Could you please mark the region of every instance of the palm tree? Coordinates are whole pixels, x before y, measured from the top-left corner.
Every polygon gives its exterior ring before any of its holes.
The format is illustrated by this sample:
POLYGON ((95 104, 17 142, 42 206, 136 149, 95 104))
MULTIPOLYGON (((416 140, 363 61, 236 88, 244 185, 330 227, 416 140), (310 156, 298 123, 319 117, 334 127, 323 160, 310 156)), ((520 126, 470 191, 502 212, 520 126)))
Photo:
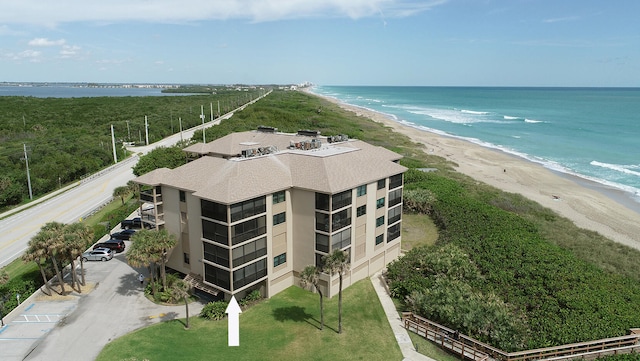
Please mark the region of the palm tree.
POLYGON ((152 235, 152 243, 150 247, 152 251, 156 256, 156 263, 160 263, 160 270, 162 281, 163 289, 167 289, 166 270, 165 265, 167 261, 166 257, 167 255, 167 251, 172 248, 177 244, 177 240, 175 236, 163 229, 156 231, 149 231, 152 235))
POLYGON ((172 294, 178 297, 182 298, 185 304, 186 312, 186 321, 185 328, 189 330, 189 310, 188 306, 190 293, 190 285, 182 279, 178 279, 171 283, 170 290, 172 294))
POLYGON ((131 188, 127 186, 119 186, 114 189, 113 193, 113 197, 115 198, 119 197, 121 200, 123 206, 125 203, 125 197, 131 193, 131 188))
POLYGON ((91 227, 83 223, 75 223, 68 225, 66 230, 68 233, 73 234, 76 238, 75 247, 73 251, 73 257, 80 257, 81 273, 81 283, 84 287, 85 283, 84 263, 83 259, 82 254, 86 249, 93 239, 94 233, 91 227))
MULTIPOLYGON (((148 266, 151 270, 154 265, 159 265, 163 289, 167 289, 166 265, 167 260, 166 258, 168 250, 174 247, 177 243, 176 237, 165 230, 140 230, 134 234, 131 239, 132 243, 127 255, 128 262, 133 266, 148 266)), ((153 282, 155 272, 151 271, 152 291, 155 295, 155 283, 153 282)))
POLYGON ((155 288, 154 275, 155 272, 151 271, 155 256, 151 252, 150 243, 151 245, 151 231, 147 230, 140 230, 131 237, 131 245, 127 252, 126 259, 129 264, 134 267, 148 267, 150 271, 150 283, 152 286, 152 293, 155 294, 156 292, 155 288))
POLYGON ((303 270, 300 275, 300 280, 302 287, 306 287, 308 284, 312 284, 318 292, 320 300, 320 315, 321 321, 320 330, 323 330, 324 323, 323 304, 323 295, 321 290, 319 286, 319 279, 320 269, 313 265, 307 265, 303 270))
POLYGON ((342 295, 343 275, 349 270, 350 266, 350 260, 349 255, 345 252, 341 250, 337 249, 328 255, 323 257, 324 268, 323 266, 324 271, 329 273, 332 277, 335 273, 339 275, 339 308, 338 333, 342 333, 342 295))
POLYGON ((64 257, 64 253, 63 251, 64 247, 63 232, 64 224, 57 222, 48 222, 43 226, 39 232, 34 238, 39 238, 36 242, 41 242, 46 248, 46 252, 54 267, 61 290, 61 294, 65 295, 65 291, 63 275, 58 264, 58 260, 60 256, 64 257))
POLYGON ((48 259, 49 259, 47 250, 46 239, 38 235, 36 235, 29 241, 27 250, 25 252, 22 257, 23 261, 28 263, 32 261, 36 263, 40 271, 45 287, 49 291, 44 293, 50 296, 52 295, 52 289, 50 288, 49 281, 47 277, 45 272, 45 268, 43 264, 48 259))

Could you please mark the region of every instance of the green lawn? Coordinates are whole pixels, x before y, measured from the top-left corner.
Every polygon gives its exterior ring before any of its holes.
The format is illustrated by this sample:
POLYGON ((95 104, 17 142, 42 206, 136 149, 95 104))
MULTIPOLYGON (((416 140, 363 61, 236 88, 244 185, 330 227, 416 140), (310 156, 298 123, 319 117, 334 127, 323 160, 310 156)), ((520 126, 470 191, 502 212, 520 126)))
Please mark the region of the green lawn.
POLYGON ((228 360, 402 360, 402 355, 370 280, 366 279, 356 283, 343 292, 343 334, 337 334, 337 296, 325 302, 325 329, 320 331, 319 299, 317 295, 294 286, 250 308, 240 315, 240 347, 228 347, 227 321, 209 321, 195 317, 190 320, 191 328, 185 331, 183 320, 170 321, 136 331, 112 342, 103 349, 97 360, 203 360, 207 359, 228 360))

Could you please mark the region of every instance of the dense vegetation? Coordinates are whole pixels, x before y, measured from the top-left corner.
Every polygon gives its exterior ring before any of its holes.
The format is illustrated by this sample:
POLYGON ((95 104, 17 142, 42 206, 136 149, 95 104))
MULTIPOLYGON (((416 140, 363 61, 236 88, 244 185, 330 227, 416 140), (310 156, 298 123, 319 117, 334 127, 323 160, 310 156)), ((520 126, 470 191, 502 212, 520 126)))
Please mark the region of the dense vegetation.
POLYGON ((110 125, 113 125, 116 139, 118 158, 126 156, 121 142, 134 142, 141 143, 145 141, 144 117, 148 118, 150 143, 180 131, 180 120, 184 129, 201 124, 200 113, 203 104, 206 117, 210 118, 211 103, 216 116, 218 101, 223 114, 257 97, 262 92, 259 88, 249 91, 219 90, 213 95, 150 97, 43 98, 23 97, 0 97, 0 170, 0 209, 20 203, 29 197, 24 148, 26 144, 33 195, 37 197, 103 168, 113 163, 110 125))
MULTIPOLYGON (((637 279, 607 272, 545 239, 538 225, 525 219, 516 213, 486 202, 486 194, 470 189, 464 184, 436 173, 425 173, 414 170, 407 175, 406 191, 414 189, 428 189, 433 199, 429 213, 441 232, 437 247, 415 249, 389 267, 390 286, 394 295, 404 300, 414 311, 509 351, 585 341, 627 334, 630 328, 640 326, 640 286, 637 279), (498 319, 489 327, 481 322, 492 318, 498 319)), ((543 217, 553 217, 550 213, 543 217)))

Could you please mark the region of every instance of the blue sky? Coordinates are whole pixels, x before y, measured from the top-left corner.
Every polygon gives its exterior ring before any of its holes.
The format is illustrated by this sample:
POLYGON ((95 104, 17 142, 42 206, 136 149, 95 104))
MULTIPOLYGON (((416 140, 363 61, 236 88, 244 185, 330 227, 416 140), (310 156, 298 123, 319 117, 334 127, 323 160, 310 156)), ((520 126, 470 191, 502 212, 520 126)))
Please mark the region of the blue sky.
POLYGON ((640 1, 634 0, 328 0, 124 0, 95 1, 78 0, 0 0, 0 81, 147 83, 262 84, 282 84, 308 81, 324 85, 521 86, 640 86, 640 1))

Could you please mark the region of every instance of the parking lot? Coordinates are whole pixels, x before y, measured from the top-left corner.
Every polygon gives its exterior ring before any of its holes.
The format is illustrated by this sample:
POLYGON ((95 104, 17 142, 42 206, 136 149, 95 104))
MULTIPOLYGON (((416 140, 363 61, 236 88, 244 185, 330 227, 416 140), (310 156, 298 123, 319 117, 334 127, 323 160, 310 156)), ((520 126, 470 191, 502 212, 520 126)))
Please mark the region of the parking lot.
MULTIPOLYGON (((112 260, 104 262, 96 261, 84 262, 86 286, 82 293, 74 292, 64 297, 56 296, 50 297, 38 292, 22 302, 20 307, 4 318, 5 326, 0 329, 0 360, 49 360, 53 359, 76 360, 94 360, 107 343, 133 330, 166 320, 185 317, 185 306, 164 306, 155 304, 146 298, 137 276, 141 273, 148 277, 146 270, 134 268, 126 263, 126 252, 117 253, 112 260)), ((194 302, 189 305, 190 315, 197 315, 204 304, 194 302)), ((130 241, 125 241, 128 250, 130 241)))

